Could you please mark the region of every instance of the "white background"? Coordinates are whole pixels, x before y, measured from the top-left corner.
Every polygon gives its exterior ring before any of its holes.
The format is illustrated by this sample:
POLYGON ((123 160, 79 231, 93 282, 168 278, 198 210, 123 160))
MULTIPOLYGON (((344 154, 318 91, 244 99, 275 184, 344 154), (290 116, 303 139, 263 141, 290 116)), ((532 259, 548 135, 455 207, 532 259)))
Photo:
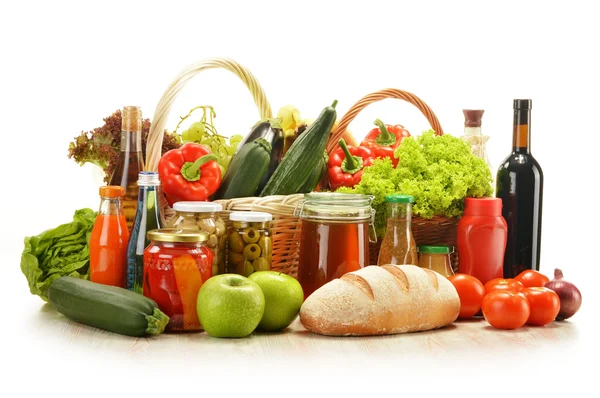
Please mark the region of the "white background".
MULTIPOLYGON (((446 133, 461 135, 463 128, 463 108, 484 108, 483 131, 490 136, 489 154, 495 168, 511 149, 513 98, 532 98, 532 149, 545 174, 541 271, 551 276, 554 267, 562 268, 567 278, 580 286, 585 300, 581 312, 594 313, 595 280, 600 266, 597 253, 600 216, 597 203, 599 78, 597 14, 588 2, 521 1, 515 2, 448 1, 332 2, 320 1, 240 2, 199 0, 191 2, 168 1, 157 6, 147 2, 3 2, 0 6, 0 92, 2 129, 1 245, 3 322, 1 326, 3 361, 15 386, 53 394, 60 379, 72 387, 84 378, 102 380, 99 375, 116 369, 121 376, 105 377, 121 385, 114 391, 137 385, 139 394, 149 393, 144 387, 158 382, 157 375, 178 377, 175 364, 123 371, 121 361, 111 362, 100 354, 90 358, 33 338, 29 331, 42 302, 30 294, 18 266, 24 238, 69 221, 75 209, 98 206, 98 177, 90 166, 81 168, 66 156, 69 142, 80 132, 102 125, 102 119, 124 105, 139 105, 150 119, 159 98, 176 74, 188 63, 207 57, 228 56, 242 63, 254 73, 266 92, 275 114, 281 105, 295 104, 305 117, 315 117, 321 109, 337 98, 339 116, 364 95, 390 86, 415 93, 435 111, 446 133), (147 374, 143 382, 135 378, 147 374)), ((217 129, 223 134, 246 133, 259 116, 246 89, 231 73, 215 69, 199 75, 186 86, 176 103, 167 127, 173 129, 179 117, 198 104, 215 105, 217 129)), ((198 358, 191 385, 200 396, 203 379, 245 380, 252 384, 230 387, 251 393, 286 395, 295 383, 322 383, 318 370, 302 375, 286 368, 211 373, 198 369, 218 359, 198 358), (267 374, 276 375, 265 384, 267 374)), ((349 128, 362 139, 376 118, 403 125, 415 135, 429 127, 425 118, 410 104, 390 100, 369 107, 349 128)), ((459 386, 508 381, 532 388, 525 374, 515 374, 504 366, 479 369, 477 364, 465 363, 471 374, 446 377, 450 392, 459 392, 459 386)), ((370 393, 385 385, 378 376, 356 364, 338 364, 355 366, 353 373, 370 382, 370 393)), ((396 364, 419 380, 436 370, 415 368, 399 360, 396 364)), ((537 391, 552 393, 555 374, 537 374, 533 363, 530 375, 543 379, 547 387, 537 391)), ((347 390, 350 371, 338 373, 332 387, 347 390)), ((410 386, 390 391, 421 391, 423 387, 410 386)), ((572 367, 565 372, 579 373, 572 367)))

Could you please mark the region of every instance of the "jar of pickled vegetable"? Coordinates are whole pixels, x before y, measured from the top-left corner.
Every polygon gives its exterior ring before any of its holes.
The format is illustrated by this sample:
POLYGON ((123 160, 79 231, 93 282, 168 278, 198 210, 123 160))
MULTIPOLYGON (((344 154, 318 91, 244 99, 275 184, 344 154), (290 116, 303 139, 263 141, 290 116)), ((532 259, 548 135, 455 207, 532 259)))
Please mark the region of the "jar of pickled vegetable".
POLYGON ((453 247, 443 246, 418 246, 417 249, 419 256, 418 266, 422 268, 427 268, 440 274, 447 277, 454 275, 452 268, 450 255, 453 251, 453 247))
POLYGON ((227 254, 227 271, 230 273, 236 273, 247 277, 255 271, 266 271, 271 269, 273 244, 269 224, 272 219, 272 214, 261 212, 242 211, 230 213, 230 220, 232 223, 232 227, 228 235, 227 254))
POLYGON ((214 253, 212 274, 215 275, 225 273, 225 266, 226 244, 227 236, 225 223, 218 213, 222 211, 222 207, 219 203, 188 201, 190 202, 178 202, 174 203, 173 208, 176 213, 166 225, 171 228, 192 229, 205 232, 209 236, 207 244, 214 253))
POLYGON ((197 331, 202 330, 197 313, 196 305, 198 293, 203 283, 212 276, 212 267, 213 253, 207 246, 209 235, 201 231, 165 228, 149 231, 148 236, 151 242, 144 252, 144 281, 143 294, 156 302, 160 310, 167 314, 171 318, 165 330, 172 332, 181 331, 197 331))

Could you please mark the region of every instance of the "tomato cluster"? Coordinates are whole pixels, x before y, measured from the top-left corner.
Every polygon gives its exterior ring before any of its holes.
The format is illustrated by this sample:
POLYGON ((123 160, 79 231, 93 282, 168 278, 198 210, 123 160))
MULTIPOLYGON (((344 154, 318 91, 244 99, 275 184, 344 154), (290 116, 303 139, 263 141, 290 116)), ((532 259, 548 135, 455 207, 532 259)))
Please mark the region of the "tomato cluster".
POLYGON ((459 319, 469 319, 481 311, 487 322, 494 327, 502 329, 515 329, 525 325, 542 326, 554 321, 560 309, 560 300, 557 294, 550 289, 543 287, 549 280, 546 276, 534 270, 526 270, 513 279, 497 278, 489 281, 484 285, 477 278, 464 274, 459 274, 449 277, 457 291, 461 302, 459 319))

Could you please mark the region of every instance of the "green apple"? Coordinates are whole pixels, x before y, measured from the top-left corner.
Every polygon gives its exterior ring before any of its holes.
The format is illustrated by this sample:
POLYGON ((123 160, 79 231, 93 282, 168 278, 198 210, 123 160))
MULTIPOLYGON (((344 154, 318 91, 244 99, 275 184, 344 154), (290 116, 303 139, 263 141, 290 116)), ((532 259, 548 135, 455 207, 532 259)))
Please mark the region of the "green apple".
POLYGON ((259 285, 263 292, 265 299, 265 305, 264 314, 258 326, 259 330, 270 331, 277 331, 285 328, 291 324, 298 314, 304 300, 303 290, 300 284, 295 278, 279 272, 273 271, 258 271, 250 275, 249 279, 259 285))
POLYGON ((236 338, 248 336, 255 330, 262 318, 265 306, 265 298, 259 285, 245 277, 235 274, 223 274, 209 278, 200 288, 197 299, 197 310, 199 321, 206 332, 213 337, 232 337, 236 338))

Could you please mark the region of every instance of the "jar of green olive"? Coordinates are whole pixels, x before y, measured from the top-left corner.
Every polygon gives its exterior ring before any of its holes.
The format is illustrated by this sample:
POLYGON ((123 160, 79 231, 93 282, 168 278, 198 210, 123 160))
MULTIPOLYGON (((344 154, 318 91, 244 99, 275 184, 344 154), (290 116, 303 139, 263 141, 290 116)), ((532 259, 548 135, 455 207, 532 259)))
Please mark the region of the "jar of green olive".
POLYGON ((212 275, 223 274, 225 272, 226 247, 227 233, 225 223, 218 213, 222 210, 222 206, 218 203, 194 201, 185 201, 172 204, 176 214, 167 223, 167 227, 172 228, 201 231, 208 234, 207 246, 213 251, 212 275))
POLYGON ((271 269, 273 244, 269 225, 272 220, 272 215, 268 213, 247 211, 230 212, 230 220, 232 223, 232 227, 228 234, 227 245, 227 272, 239 274, 247 277, 255 271, 266 271, 271 269))

